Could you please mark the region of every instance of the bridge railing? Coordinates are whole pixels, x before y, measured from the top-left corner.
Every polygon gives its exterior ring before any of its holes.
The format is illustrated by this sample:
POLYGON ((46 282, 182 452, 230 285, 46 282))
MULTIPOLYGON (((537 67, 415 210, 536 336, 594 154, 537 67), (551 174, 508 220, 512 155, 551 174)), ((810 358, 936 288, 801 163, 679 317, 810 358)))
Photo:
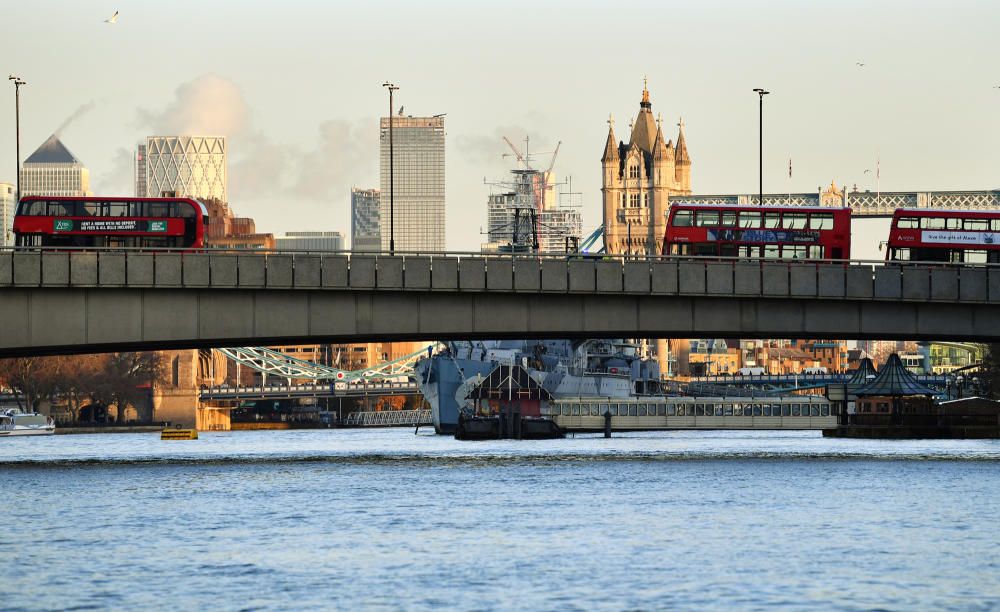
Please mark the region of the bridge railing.
POLYGON ((291 251, 223 250, 179 251, 36 249, 0 250, 0 286, 17 287, 183 288, 190 289, 278 289, 451 292, 587 293, 751 297, 925 301, 1000 302, 1000 265, 927 263, 923 262, 754 260, 721 258, 600 256, 570 254, 399 253, 395 254, 291 251))

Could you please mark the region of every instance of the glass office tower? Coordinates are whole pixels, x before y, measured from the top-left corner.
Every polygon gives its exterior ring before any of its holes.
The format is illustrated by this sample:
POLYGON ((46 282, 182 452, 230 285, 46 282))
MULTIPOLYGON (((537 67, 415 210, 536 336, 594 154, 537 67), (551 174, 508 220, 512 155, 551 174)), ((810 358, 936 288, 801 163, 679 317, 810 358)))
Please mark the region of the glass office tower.
POLYGON ((394 165, 394 224, 390 218, 390 161, 389 118, 383 117, 380 122, 380 237, 382 250, 390 250, 390 224, 394 225, 395 251, 445 251, 445 137, 443 117, 417 117, 397 115, 393 117, 394 165))

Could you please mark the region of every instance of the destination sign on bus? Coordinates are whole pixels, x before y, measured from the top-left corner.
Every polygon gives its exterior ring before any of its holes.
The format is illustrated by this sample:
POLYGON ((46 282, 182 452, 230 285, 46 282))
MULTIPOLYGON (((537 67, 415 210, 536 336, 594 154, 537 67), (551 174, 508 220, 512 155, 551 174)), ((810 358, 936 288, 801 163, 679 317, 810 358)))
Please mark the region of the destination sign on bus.
POLYGON ((85 232, 104 233, 127 232, 150 232, 159 233, 167 231, 168 224, 167 220, 117 219, 55 219, 53 223, 53 232, 85 232))

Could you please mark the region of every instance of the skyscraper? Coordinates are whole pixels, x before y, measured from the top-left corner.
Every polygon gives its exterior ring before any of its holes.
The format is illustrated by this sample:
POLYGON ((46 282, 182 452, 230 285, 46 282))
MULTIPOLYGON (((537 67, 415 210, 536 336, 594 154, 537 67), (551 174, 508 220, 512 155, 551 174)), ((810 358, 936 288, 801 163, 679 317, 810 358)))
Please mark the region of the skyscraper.
MULTIPOLYGON (((216 199, 227 203, 227 152, 225 137, 195 136, 151 136, 146 138, 145 151, 145 171, 137 169, 137 191, 140 186, 138 177, 144 174, 147 191, 137 196, 158 197, 170 193, 179 197, 186 196, 202 199, 216 199)), ((141 164, 140 158, 141 147, 136 155, 137 165, 141 164)))
POLYGON ((13 218, 16 206, 14 191, 15 191, 14 185, 10 183, 0 183, 0 222, 2 222, 2 234, 0 234, 0 246, 6 247, 14 244, 12 228, 13 218))
POLYGON ((89 171, 66 147, 57 137, 53 134, 33 153, 23 163, 20 173, 20 181, 21 197, 33 195, 58 196, 70 197, 91 195, 89 188, 89 171))
POLYGON ((360 189, 352 188, 351 197, 351 251, 381 251, 380 224, 380 189, 360 189))
POLYGON ((146 144, 143 143, 138 145, 134 160, 135 186, 135 191, 134 195, 137 197, 147 197, 147 180, 146 149, 146 144))
POLYGON ((380 238, 382 250, 390 250, 390 228, 394 227, 395 250, 400 251, 443 251, 445 247, 445 138, 443 117, 414 117, 401 115, 392 117, 394 160, 394 213, 390 216, 390 155, 389 118, 383 117, 380 121, 380 181, 382 197, 380 203, 380 238))

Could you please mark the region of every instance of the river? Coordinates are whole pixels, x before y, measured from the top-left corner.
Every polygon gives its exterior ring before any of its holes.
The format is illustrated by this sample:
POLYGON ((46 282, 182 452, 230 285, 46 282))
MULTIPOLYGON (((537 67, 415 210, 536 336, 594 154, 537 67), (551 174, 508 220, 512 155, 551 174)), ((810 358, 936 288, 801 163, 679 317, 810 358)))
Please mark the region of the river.
POLYGON ((405 429, 201 433, 201 440, 164 442, 153 434, 60 436, 0 439, 0 496, 6 524, 0 532, 0 609, 431 609, 703 609, 708 608, 987 609, 1000 607, 1000 537, 996 519, 1000 500, 1000 441, 865 441, 821 438, 817 432, 669 432, 539 441, 462 442, 405 429))

